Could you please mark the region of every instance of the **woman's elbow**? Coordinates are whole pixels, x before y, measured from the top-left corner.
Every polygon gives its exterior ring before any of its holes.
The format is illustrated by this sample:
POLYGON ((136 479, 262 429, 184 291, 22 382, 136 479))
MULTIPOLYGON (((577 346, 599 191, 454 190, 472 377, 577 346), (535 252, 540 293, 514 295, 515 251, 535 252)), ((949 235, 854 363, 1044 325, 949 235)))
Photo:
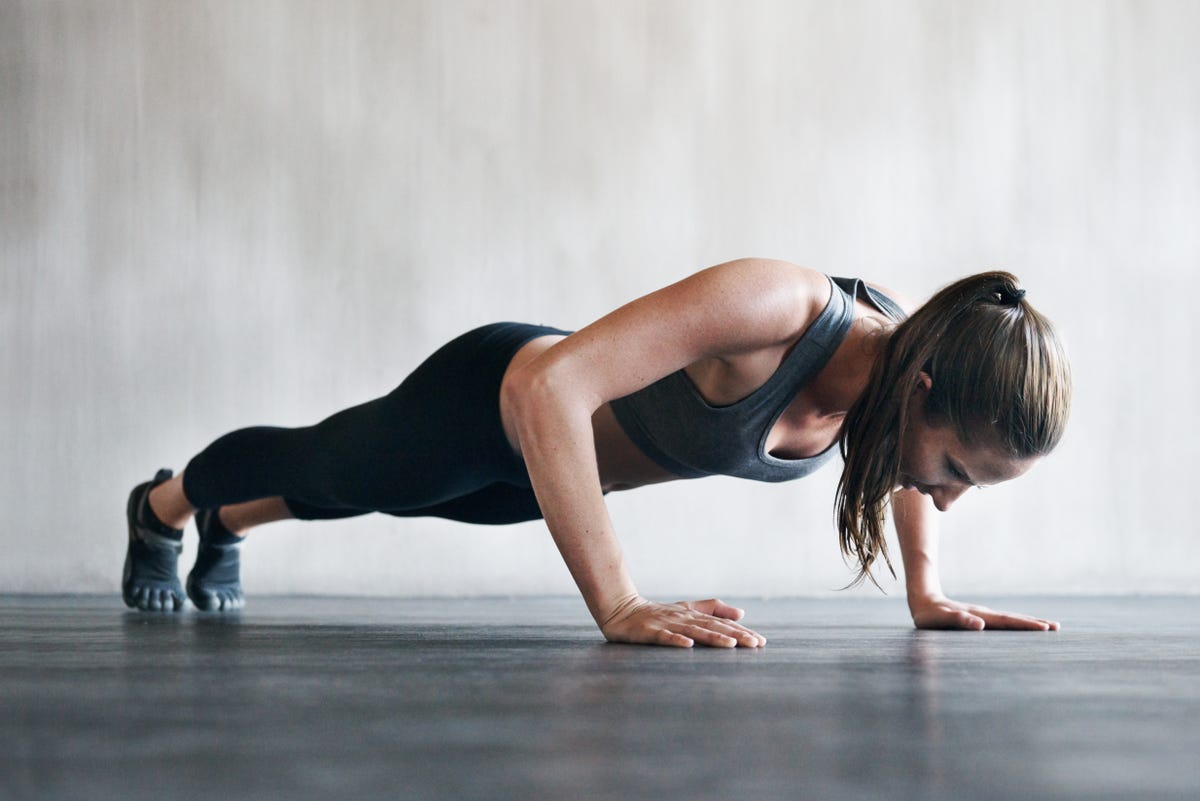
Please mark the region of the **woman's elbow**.
POLYGON ((531 363, 509 371, 501 383, 500 401, 502 415, 507 423, 511 421, 516 432, 521 432, 537 421, 559 418, 564 414, 569 417, 574 417, 576 413, 588 420, 594 408, 589 409, 587 396, 580 386, 562 371, 531 363))

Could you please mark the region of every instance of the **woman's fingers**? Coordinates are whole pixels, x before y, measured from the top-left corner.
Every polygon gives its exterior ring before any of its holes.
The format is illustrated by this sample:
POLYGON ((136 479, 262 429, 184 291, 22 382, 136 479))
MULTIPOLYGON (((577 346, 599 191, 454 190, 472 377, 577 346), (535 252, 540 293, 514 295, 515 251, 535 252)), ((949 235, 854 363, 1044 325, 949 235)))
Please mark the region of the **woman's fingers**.
POLYGON ((679 602, 687 608, 717 617, 735 621, 739 620, 745 615, 744 610, 724 603, 717 598, 703 600, 679 602))
POLYGON ((668 629, 663 629, 658 639, 661 644, 691 647, 697 643, 705 646, 725 648, 733 648, 741 644, 736 636, 714 630, 698 624, 677 624, 668 629))
POLYGON ((954 628, 971 630, 994 629, 1046 631, 1051 630, 1057 631, 1060 627, 1057 622, 1021 614, 997 611, 987 607, 944 600, 914 614, 914 620, 919 628, 954 628))
POLYGON ((602 627, 606 637, 614 641, 666 645, 680 647, 690 647, 697 643, 717 647, 762 647, 766 639, 729 618, 714 616, 701 609, 715 609, 740 611, 712 599, 710 601, 670 604, 644 602, 630 606, 628 610, 619 614, 602 627))
POLYGON ((745 647, 760 647, 766 644, 765 638, 744 626, 735 622, 737 618, 713 615, 705 610, 709 608, 733 610, 739 619, 744 613, 740 610, 723 604, 715 599, 709 601, 691 602, 682 602, 677 605, 687 610, 687 623, 718 636, 698 639, 691 631, 685 631, 688 635, 706 644, 724 647, 732 647, 738 645, 745 647))
POLYGON ((662 645, 689 648, 693 646, 694 642, 691 638, 679 633, 665 629, 659 631, 655 643, 662 645))
POLYGON ((958 627, 969 630, 983 630, 986 626, 986 620, 978 616, 966 612, 962 612, 957 615, 958 619, 958 627))
POLYGON ((689 624, 675 627, 679 633, 683 634, 698 643, 712 647, 732 648, 737 646, 738 642, 736 638, 721 632, 695 624, 689 624))
POLYGON ((985 621, 988 628, 1026 630, 1050 630, 1057 631, 1060 627, 1057 622, 1020 614, 995 611, 988 609, 979 612, 985 621))
POLYGON ((698 601, 680 602, 680 605, 697 612, 716 618, 734 622, 733 627, 730 633, 739 640, 738 644, 748 647, 760 647, 766 645, 766 639, 757 633, 736 623, 745 615, 745 611, 714 598, 698 601))

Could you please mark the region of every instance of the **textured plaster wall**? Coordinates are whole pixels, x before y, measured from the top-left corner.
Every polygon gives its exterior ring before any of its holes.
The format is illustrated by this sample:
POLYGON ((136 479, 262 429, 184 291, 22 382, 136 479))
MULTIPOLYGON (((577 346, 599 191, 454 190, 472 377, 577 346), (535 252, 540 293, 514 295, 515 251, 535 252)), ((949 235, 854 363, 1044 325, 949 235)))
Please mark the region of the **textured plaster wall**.
MULTIPOLYGON (((123 550, 125 493, 163 464, 177 468, 224 431, 250 424, 302 425, 391 389, 424 356, 453 335, 481 322, 512 318, 578 328, 622 302, 709 265, 742 256, 770 256, 897 287, 921 298, 955 276, 992 267, 1013 269, 1067 336, 1078 378, 1073 426, 1060 451, 1021 481, 968 496, 944 521, 943 577, 950 592, 1192 592, 1200 587, 1192 472, 1200 453, 1196 406, 1199 336, 1192 297, 1200 258, 1200 5, 1189 2, 461 2, 0 2, 0 591, 117 591, 123 550)), ((609 496, 633 573, 645 593, 666 596, 823 594, 847 582, 831 522, 835 467, 801 483, 770 486, 713 478, 609 496)), ((261 530, 245 548, 245 579, 250 593, 519 594, 574 591, 541 523, 498 529, 375 516, 328 524, 281 523, 261 530)))

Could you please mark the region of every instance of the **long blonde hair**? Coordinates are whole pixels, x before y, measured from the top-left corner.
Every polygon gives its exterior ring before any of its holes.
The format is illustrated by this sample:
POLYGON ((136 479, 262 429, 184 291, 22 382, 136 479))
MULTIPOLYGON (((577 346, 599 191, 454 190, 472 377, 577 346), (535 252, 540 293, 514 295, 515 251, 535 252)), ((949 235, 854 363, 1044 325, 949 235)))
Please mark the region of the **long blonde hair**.
POLYGON ((866 389, 847 412, 839 444, 845 462, 836 497, 835 511, 843 556, 858 561, 858 572, 850 587, 868 578, 878 586, 870 569, 879 556, 896 577, 887 549, 883 529, 886 508, 899 477, 901 435, 907 429, 913 392, 922 370, 933 378, 925 409, 931 424, 949 424, 967 446, 988 445, 1020 459, 1048 454, 1060 441, 1068 419, 1072 390, 1071 372, 1064 348, 1049 320, 1035 310, 1025 299, 1017 278, 1008 272, 996 271, 969 276, 945 287, 890 333, 874 365, 866 389))

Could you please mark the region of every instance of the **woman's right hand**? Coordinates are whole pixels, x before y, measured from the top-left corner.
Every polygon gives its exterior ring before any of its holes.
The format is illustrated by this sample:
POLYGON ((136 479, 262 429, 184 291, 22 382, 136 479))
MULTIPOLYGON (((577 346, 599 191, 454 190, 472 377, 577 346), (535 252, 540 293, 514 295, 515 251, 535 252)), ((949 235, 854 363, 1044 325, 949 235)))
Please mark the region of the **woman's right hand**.
POLYGON ((636 595, 621 602, 599 627, 609 642, 649 644, 691 648, 696 643, 716 647, 762 647, 767 643, 765 638, 736 622, 743 617, 744 611, 715 599, 667 604, 653 602, 636 595))

